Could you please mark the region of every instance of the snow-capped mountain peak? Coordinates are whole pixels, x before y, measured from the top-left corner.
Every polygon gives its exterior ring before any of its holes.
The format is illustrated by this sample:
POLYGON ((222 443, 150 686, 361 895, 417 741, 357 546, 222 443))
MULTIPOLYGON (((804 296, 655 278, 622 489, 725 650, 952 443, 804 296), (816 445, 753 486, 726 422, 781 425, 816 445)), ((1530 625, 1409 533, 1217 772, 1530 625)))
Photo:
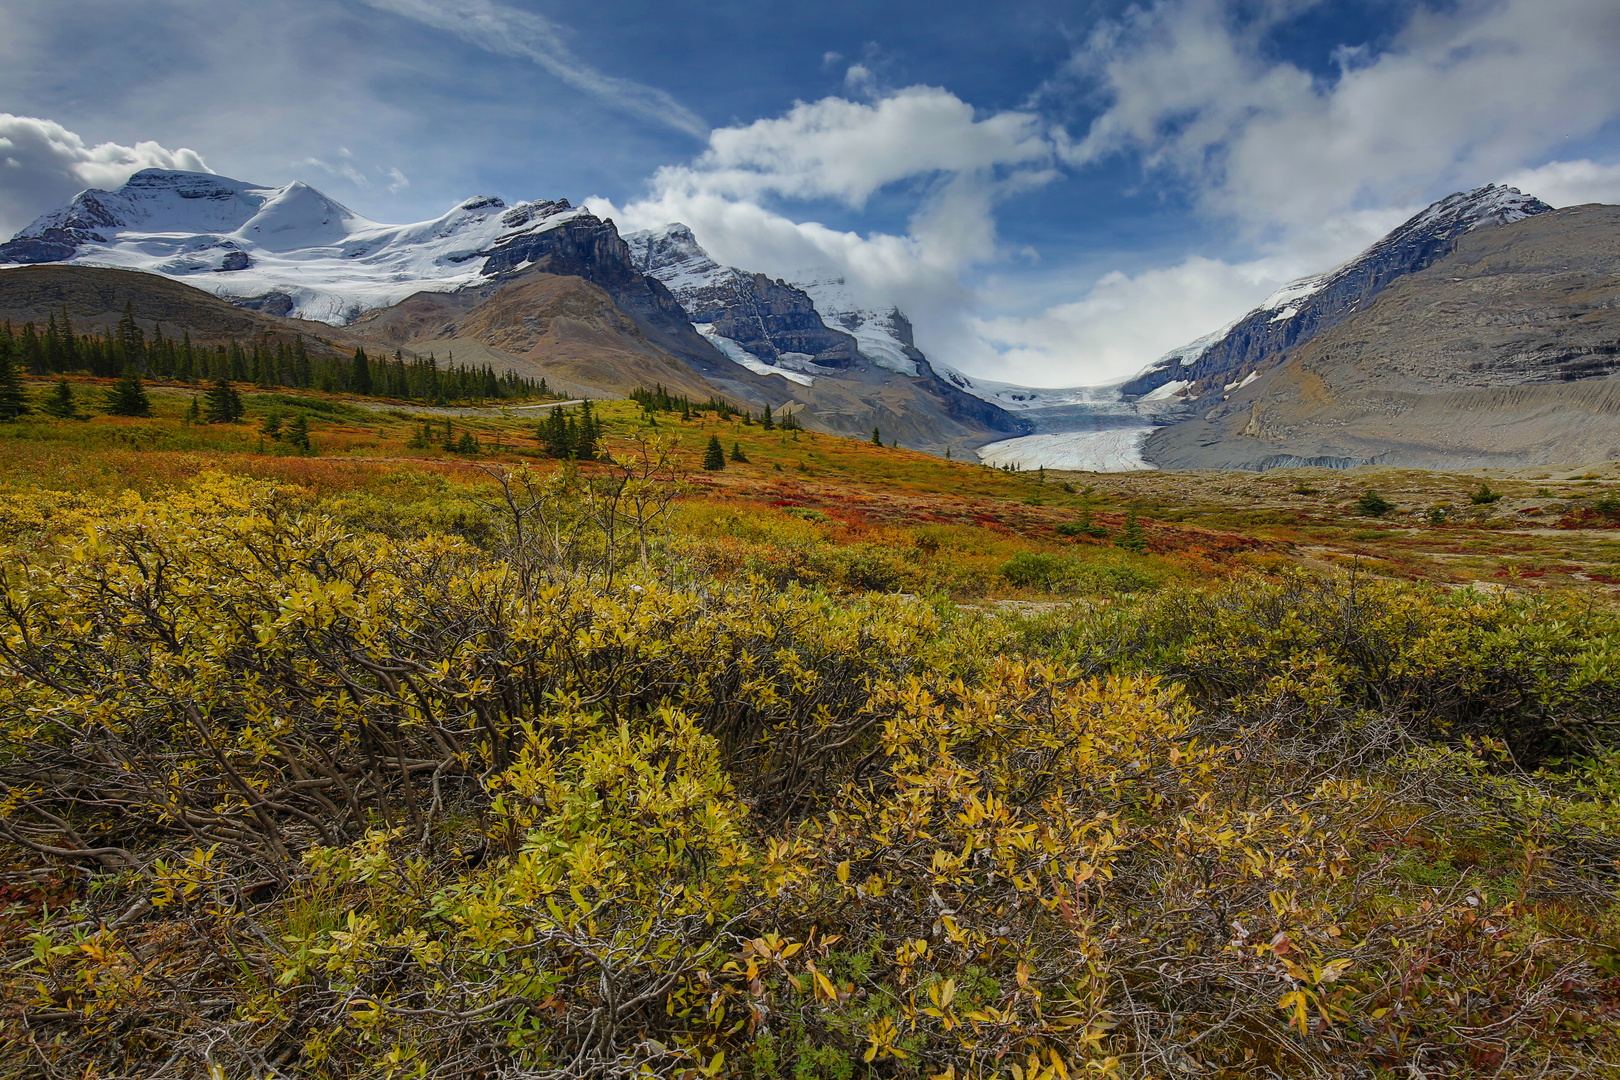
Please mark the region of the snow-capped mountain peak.
POLYGON ((452 291, 522 263, 527 240, 576 220, 599 224, 587 211, 562 200, 541 200, 510 206, 492 195, 468 199, 433 220, 402 225, 373 222, 301 181, 273 188, 206 173, 151 169, 140 171, 116 191, 86 190, 61 209, 45 214, 0 247, 0 263, 62 262, 146 271, 174 277, 226 298, 240 301, 274 298, 277 312, 334 323, 345 323, 366 310, 392 305, 419 291, 452 291))

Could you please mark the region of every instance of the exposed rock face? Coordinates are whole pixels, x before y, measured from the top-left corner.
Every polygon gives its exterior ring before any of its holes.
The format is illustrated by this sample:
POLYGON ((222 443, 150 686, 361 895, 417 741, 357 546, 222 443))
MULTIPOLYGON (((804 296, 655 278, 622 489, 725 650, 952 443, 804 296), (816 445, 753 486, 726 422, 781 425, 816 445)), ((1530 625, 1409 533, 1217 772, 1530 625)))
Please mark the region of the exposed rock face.
POLYGON ((239 298, 231 298, 229 302, 238 307, 261 312, 265 314, 281 317, 289 317, 296 306, 293 299, 289 294, 278 292, 269 292, 259 296, 239 298))
MULTIPOLYGON (((885 438, 931 452, 958 451, 1031 430, 1023 420, 939 377, 914 343, 911 324, 899 310, 862 308, 840 276, 811 273, 801 285, 717 263, 698 243, 688 227, 677 223, 626 236, 638 269, 664 282, 699 329, 729 357, 735 370, 770 376, 764 383, 789 400, 806 424, 843 434, 865 436, 876 426, 885 438)), ((708 372, 712 382, 724 375, 708 372)))
POLYGON ((1147 444, 1148 459, 1164 467, 1267 468, 1293 464, 1350 465, 1368 463, 1444 468, 1572 462, 1620 457, 1620 267, 1620 207, 1591 205, 1537 213, 1514 223, 1470 231, 1455 238, 1453 253, 1392 283, 1372 302, 1292 351, 1285 362, 1225 396, 1199 402, 1201 416, 1154 433, 1147 444))
MULTIPOLYGON (((705 374, 728 373, 729 364, 717 348, 694 330, 683 307, 660 281, 637 270, 629 248, 611 221, 599 219, 587 212, 579 211, 555 227, 500 238, 493 246, 472 254, 485 260, 481 271, 495 280, 520 271, 580 277, 604 289, 619 307, 634 317, 648 339, 705 374)), ((546 219, 570 208, 565 199, 554 203, 527 204, 522 213, 546 219)), ((510 211, 502 222, 520 229, 526 222, 510 211)))
POLYGON ((693 323, 710 327, 712 332, 735 342, 765 364, 777 365, 809 362, 821 367, 846 368, 859 361, 855 338, 827 327, 807 293, 784 282, 715 263, 697 243, 687 226, 676 224, 660 230, 629 234, 626 238, 638 270, 661 280, 678 300, 693 323))
POLYGON ((1220 391, 1228 384, 1278 365, 1294 349, 1364 308, 1394 281, 1428 267, 1453 252, 1461 239, 1480 227, 1506 224, 1551 211, 1551 206, 1511 188, 1489 185, 1469 192, 1453 194, 1415 216, 1353 260, 1332 272, 1289 285, 1215 339, 1177 350, 1119 388, 1127 396, 1145 395, 1173 381, 1190 383, 1185 393, 1196 398, 1220 391))

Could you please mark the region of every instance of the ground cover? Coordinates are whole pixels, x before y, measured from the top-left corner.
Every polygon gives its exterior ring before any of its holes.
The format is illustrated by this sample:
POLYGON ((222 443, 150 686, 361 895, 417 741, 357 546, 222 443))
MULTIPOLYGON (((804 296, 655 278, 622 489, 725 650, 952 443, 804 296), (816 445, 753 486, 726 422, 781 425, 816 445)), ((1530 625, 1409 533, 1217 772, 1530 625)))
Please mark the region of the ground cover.
POLYGON ((1620 533, 1610 528, 1606 466, 1539 476, 1307 470, 1261 474, 1022 475, 708 411, 648 414, 635 402, 594 403, 605 461, 548 458, 535 409, 436 410, 330 395, 243 393, 240 422, 205 424, 180 386, 150 386, 153 417, 23 418, 0 427, 0 1031, 0 1076, 1010 1077, 1587 1076, 1611 1072, 1620 1052, 1620 752, 1612 721, 1620 702, 1620 533))

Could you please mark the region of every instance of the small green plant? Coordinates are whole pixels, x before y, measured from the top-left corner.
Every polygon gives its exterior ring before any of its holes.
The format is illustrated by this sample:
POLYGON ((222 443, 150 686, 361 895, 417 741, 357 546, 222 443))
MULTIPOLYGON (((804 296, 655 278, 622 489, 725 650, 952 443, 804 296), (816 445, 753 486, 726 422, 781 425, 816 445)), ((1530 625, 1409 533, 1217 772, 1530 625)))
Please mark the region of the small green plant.
POLYGON ((1482 482, 1478 490, 1471 495, 1470 500, 1473 505, 1489 505, 1498 501, 1503 497, 1501 493, 1494 492, 1487 483, 1482 482))
POLYGON ((1427 516, 1429 523, 1436 526, 1445 524, 1448 519, 1448 508, 1444 506, 1435 506, 1428 511, 1427 516))
POLYGON ((1305 481, 1301 480, 1291 490, 1293 494, 1304 496, 1311 496, 1319 493, 1319 489, 1310 486, 1305 481))
POLYGON ((1077 521, 1061 523, 1054 530, 1060 535, 1069 537, 1086 536, 1098 539, 1105 539, 1109 534, 1105 526, 1093 522, 1091 510, 1084 510, 1077 521))
POLYGON ((748 459, 741 449, 740 442, 735 441, 730 456, 730 461, 738 463, 747 463, 748 459))
POLYGON ((1373 489, 1367 489, 1356 501, 1353 505, 1353 510, 1357 515, 1381 518, 1394 508, 1393 504, 1386 500, 1373 489))
POLYGON ((1123 528, 1115 541, 1117 547, 1139 554, 1146 550, 1147 544, 1146 535, 1139 522, 1135 508, 1128 509, 1123 528))

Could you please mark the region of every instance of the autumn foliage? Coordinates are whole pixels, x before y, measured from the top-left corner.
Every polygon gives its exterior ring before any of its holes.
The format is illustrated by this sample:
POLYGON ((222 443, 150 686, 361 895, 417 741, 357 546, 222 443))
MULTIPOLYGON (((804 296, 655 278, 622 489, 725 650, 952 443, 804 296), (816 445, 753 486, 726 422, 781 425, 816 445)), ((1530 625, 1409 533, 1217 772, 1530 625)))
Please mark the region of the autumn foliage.
POLYGON ((1018 621, 890 595, 841 595, 740 574, 720 584, 671 547, 668 463, 646 448, 593 474, 501 472, 476 524, 365 526, 353 507, 289 486, 212 474, 152 497, 9 496, 0 505, 6 579, 0 631, 0 845, 29 887, 7 891, 0 1076, 693 1077, 1596 1076, 1615 1055, 1620 959, 1613 804, 1611 622, 1567 608, 1320 576, 1168 590, 1128 604, 1018 621))

